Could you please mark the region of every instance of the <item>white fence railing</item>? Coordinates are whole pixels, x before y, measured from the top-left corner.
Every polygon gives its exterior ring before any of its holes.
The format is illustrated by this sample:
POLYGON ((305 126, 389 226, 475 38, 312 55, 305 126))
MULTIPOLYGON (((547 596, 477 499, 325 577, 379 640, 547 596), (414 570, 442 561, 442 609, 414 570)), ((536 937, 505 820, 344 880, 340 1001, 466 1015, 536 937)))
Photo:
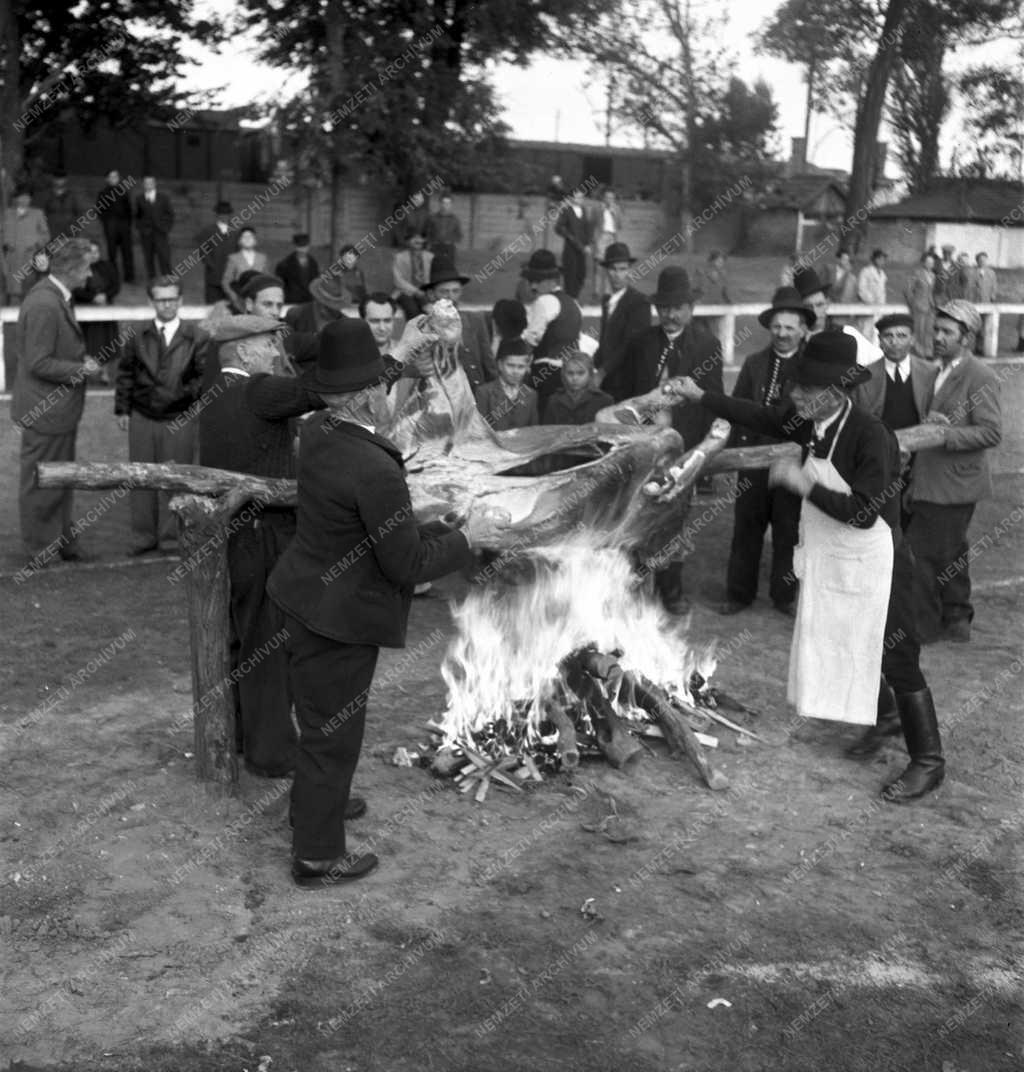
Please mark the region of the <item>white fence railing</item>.
MULTIPOLYGON (((712 321, 714 330, 721 343, 724 364, 727 368, 736 364, 738 352, 750 352, 766 343, 759 327, 753 326, 737 334, 737 319, 744 317, 756 317, 765 307, 764 302, 732 305, 696 305, 693 316, 712 321)), ((850 319, 870 340, 875 338, 873 323, 881 316, 890 313, 907 311, 906 305, 894 303, 872 306, 858 304, 830 305, 829 315, 850 319)), ((982 353, 991 358, 997 355, 1000 320, 1001 315, 1024 315, 1024 303, 980 304, 976 306, 983 319, 982 353)), ((151 306, 76 306, 75 313, 79 322, 103 321, 126 322, 149 321, 154 315, 151 306)), ((186 305, 181 307, 179 314, 185 320, 202 320, 208 315, 209 306, 186 305)), ((18 307, 0 307, 0 324, 17 322, 18 307)), ((4 356, 4 333, 0 329, 0 392, 6 391, 4 356)), ((584 319, 599 320, 600 308, 595 305, 583 306, 584 319)), ((490 305, 466 304, 461 307, 468 311, 489 311, 490 305)))

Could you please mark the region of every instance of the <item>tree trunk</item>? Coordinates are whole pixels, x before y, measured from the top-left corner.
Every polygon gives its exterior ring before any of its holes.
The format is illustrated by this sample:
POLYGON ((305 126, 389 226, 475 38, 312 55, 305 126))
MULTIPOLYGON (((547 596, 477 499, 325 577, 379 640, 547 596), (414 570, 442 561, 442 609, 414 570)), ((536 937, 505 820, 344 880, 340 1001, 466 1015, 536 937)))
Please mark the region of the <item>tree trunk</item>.
POLYGON ((22 168, 24 140, 23 131, 16 126, 21 117, 22 109, 20 82, 20 42, 15 7, 12 0, 0 0, 0 65, 5 73, 0 88, 0 210, 7 208, 7 198, 22 168))
MULTIPOLYGON (((346 100, 349 80, 346 73, 345 4, 327 3, 324 14, 327 62, 330 94, 330 105, 332 109, 341 108, 346 100)), ((336 124, 331 133, 330 186, 330 237, 331 249, 330 260, 333 261, 345 230, 345 224, 341 203, 341 188, 346 172, 346 157, 343 130, 336 124)))
POLYGON ((864 239, 867 227, 867 217, 874 193, 874 176, 877 154, 877 139, 891 72, 899 53, 900 41, 910 0, 889 0, 882 35, 875 55, 868 70, 865 90, 858 106, 854 135, 854 151, 846 207, 848 226, 852 229, 845 243, 852 253, 856 253, 864 239))
POLYGON ((685 117, 686 145, 680 178, 681 194, 680 216, 683 252, 689 253, 692 245, 693 165, 696 139, 695 110, 696 106, 692 50, 691 43, 691 11, 690 0, 686 0, 681 43, 682 60, 686 92, 686 112, 685 117))

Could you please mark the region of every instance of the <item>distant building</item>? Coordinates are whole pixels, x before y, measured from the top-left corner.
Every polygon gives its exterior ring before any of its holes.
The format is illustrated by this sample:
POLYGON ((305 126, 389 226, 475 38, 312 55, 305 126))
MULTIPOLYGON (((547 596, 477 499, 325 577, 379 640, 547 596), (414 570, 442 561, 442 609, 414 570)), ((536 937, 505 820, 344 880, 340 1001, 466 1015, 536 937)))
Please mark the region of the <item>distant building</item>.
POLYGON ((886 249, 894 260, 912 263, 929 247, 950 244, 974 257, 979 252, 988 252, 992 267, 1007 268, 1024 268, 1024 184, 998 180, 962 179, 941 179, 926 193, 911 196, 876 209, 870 219, 868 243, 886 249))

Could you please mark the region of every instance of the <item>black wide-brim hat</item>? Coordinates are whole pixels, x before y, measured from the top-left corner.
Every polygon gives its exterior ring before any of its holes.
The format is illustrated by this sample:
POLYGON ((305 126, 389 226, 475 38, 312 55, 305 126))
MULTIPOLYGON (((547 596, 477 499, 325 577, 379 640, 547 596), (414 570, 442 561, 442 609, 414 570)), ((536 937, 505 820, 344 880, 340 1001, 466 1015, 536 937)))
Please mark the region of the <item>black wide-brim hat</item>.
POLYGON ((320 333, 319 348, 316 366, 309 383, 311 389, 322 394, 340 394, 360 391, 380 383, 385 373, 385 365, 369 326, 364 320, 350 317, 343 317, 326 325, 320 333))
POLYGON ((632 264, 636 263, 637 258, 633 257, 627 244, 619 242, 615 242, 610 244, 605 251, 603 259, 599 262, 600 266, 607 268, 615 263, 624 263, 632 264))
POLYGON ((457 282, 464 286, 470 282, 470 277, 461 274, 457 268, 453 260, 443 257, 435 256, 431 262, 429 281, 426 286, 430 287, 449 282, 457 282))
POLYGON ((758 315, 758 323, 765 328, 769 327, 773 316, 776 312, 785 311, 798 313, 802 316, 807 327, 813 327, 816 320, 816 314, 804 304, 804 300, 797 288, 790 286, 785 286, 777 289, 772 299, 771 306, 758 315))
POLYGON ((651 300, 653 305, 672 306, 690 304, 694 303, 694 296, 687 271, 680 267, 671 266, 662 270, 658 278, 657 289, 651 300))
POLYGON ((793 285, 800 295, 804 299, 817 292, 821 292, 828 296, 831 288, 831 283, 822 281, 814 269, 798 265, 793 271, 793 285))
POLYGON ((538 249, 533 252, 521 271, 521 275, 529 281, 537 281, 556 278, 562 274, 562 270, 553 252, 546 249, 538 249))
POLYGON ((787 362, 785 374, 787 379, 798 384, 816 387, 837 386, 843 388, 851 388, 867 381, 871 376, 870 369, 857 364, 857 342, 854 336, 840 330, 825 330, 812 336, 801 351, 787 362))

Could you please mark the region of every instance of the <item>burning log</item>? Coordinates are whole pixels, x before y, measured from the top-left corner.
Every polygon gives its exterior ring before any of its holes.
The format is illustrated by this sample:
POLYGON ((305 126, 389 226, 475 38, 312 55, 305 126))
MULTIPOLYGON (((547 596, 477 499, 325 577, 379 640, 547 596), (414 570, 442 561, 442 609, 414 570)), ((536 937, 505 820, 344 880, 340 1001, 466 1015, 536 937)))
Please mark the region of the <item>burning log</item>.
POLYGON ((576 770, 579 766, 580 760, 577 733, 574 725, 561 702, 555 698, 550 698, 544 705, 544 711, 546 718, 556 729, 558 736, 556 751, 561 761, 563 770, 570 771, 576 770))
POLYGON ((601 685, 584 667, 584 661, 589 652, 572 654, 563 664, 567 685, 584 703, 594 728, 597 743, 608 762, 617 769, 621 769, 643 752, 643 747, 631 733, 627 722, 615 710, 605 694, 601 685))
POLYGON ((727 789, 730 781, 724 774, 713 767, 703 750, 685 716, 672 702, 665 692, 641 676, 629 674, 626 681, 632 686, 635 702, 656 720, 665 735, 665 739, 672 753, 685 753, 695 765, 709 788, 716 791, 727 789))

